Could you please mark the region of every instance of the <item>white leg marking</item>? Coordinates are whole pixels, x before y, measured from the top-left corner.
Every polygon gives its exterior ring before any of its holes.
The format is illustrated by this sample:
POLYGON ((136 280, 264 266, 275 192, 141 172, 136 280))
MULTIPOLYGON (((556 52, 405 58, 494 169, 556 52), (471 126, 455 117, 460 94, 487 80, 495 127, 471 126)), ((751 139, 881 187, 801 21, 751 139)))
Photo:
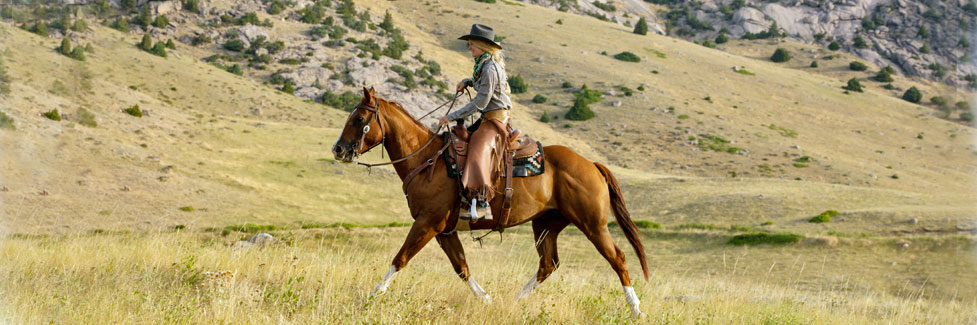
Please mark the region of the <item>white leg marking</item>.
POLYGON ((517 299, 525 299, 537 288, 540 283, 537 279, 537 275, 533 275, 529 281, 522 289, 517 295, 517 299))
POLYGON ((384 293, 392 281, 397 271, 395 267, 392 265, 381 281, 375 288, 370 295, 371 298, 379 293, 384 293))
POLYGON ((632 287, 630 286, 625 286, 623 287, 626 297, 626 299, 631 309, 632 317, 637 318, 641 318, 647 315, 641 312, 639 308, 640 302, 632 287))
POLYGON ((491 303, 491 298, 479 284, 475 280, 473 276, 469 276, 467 283, 470 288, 475 295, 485 303, 491 303))

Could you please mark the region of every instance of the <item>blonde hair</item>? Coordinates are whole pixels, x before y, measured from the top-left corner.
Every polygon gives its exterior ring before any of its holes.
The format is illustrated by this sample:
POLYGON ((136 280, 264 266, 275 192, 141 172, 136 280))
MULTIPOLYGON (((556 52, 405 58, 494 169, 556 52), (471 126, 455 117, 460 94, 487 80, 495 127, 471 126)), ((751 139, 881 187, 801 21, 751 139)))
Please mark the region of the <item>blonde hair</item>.
MULTIPOLYGON (((477 48, 485 52, 490 54, 495 62, 505 71, 505 67, 504 52, 500 47, 497 47, 485 41, 478 39, 469 39, 469 41, 477 48)), ((506 72, 506 79, 504 84, 506 94, 511 93, 507 82, 508 76, 506 72)))

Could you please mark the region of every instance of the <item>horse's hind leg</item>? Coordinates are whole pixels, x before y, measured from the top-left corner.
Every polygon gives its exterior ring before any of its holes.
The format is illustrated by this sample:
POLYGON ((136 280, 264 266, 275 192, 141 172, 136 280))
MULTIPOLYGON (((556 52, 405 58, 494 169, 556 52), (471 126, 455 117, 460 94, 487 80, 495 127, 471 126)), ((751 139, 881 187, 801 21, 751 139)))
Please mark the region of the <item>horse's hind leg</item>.
POLYGON ((640 317, 644 315, 639 308, 640 302, 631 285, 623 251, 619 248, 613 240, 605 223, 591 227, 581 229, 584 233, 592 242, 603 257, 607 260, 618 275, 631 310, 634 317, 640 317))
POLYGON ((469 273, 468 267, 465 257, 464 249, 458 237, 457 233, 439 234, 435 237, 437 241, 446 254, 454 269, 461 279, 465 281, 476 296, 484 302, 490 302, 491 298, 469 273))
POLYGON ((557 248, 557 238, 559 234, 569 223, 562 215, 555 211, 550 211, 547 215, 533 220, 532 225, 535 241, 536 249, 540 258, 538 271, 517 295, 518 299, 526 298, 544 281, 548 278, 553 271, 559 266, 559 260, 557 248))

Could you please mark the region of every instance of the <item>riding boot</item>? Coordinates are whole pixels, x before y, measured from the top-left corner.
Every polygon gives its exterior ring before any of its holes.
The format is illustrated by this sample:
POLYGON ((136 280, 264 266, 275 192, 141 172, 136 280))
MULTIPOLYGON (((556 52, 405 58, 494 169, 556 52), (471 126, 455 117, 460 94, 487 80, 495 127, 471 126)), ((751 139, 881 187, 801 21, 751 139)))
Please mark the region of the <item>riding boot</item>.
POLYGON ((498 136, 497 128, 484 124, 471 135, 468 150, 468 156, 462 174, 463 197, 464 201, 461 216, 475 219, 483 217, 491 218, 491 210, 488 204, 495 194, 492 174, 493 170, 494 152, 498 136))

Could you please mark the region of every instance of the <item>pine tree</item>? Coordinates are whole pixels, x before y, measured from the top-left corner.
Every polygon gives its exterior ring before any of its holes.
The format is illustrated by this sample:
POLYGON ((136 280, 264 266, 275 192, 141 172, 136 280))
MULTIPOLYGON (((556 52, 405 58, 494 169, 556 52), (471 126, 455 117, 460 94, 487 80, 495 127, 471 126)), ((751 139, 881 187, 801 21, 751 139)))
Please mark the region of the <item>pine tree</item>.
POLYGON ((153 54, 162 57, 167 57, 167 53, 166 51, 165 44, 162 42, 157 42, 152 48, 149 52, 153 54))
POLYGON ((168 18, 164 15, 159 15, 155 20, 153 23, 153 26, 159 28, 166 28, 169 23, 169 22, 168 18))
POLYGON ((639 19, 639 20, 636 24, 633 33, 641 35, 646 35, 648 30, 648 26, 646 21, 644 17, 643 17, 639 19))
POLYGON ((144 35, 141 42, 139 46, 139 48, 145 51, 149 51, 152 49, 153 45, 151 37, 147 34, 144 34, 144 35))
POLYGON ((70 55, 72 50, 69 39, 65 37, 62 41, 58 51, 62 54, 65 55, 70 55))
POLYGON ((294 92, 294 88, 291 83, 292 82, 286 82, 283 87, 282 91, 286 93, 293 94, 294 92))
POLYGON ((165 47, 171 49, 176 49, 174 42, 170 39, 165 43, 165 47))
POLYGON ((907 101, 914 103, 918 103, 920 102, 922 98, 922 94, 921 93, 917 88, 913 86, 905 92, 902 98, 907 101))
POLYGON ((392 17, 388 10, 385 14, 383 21, 377 26, 384 30, 388 32, 391 32, 393 28, 395 28, 394 24, 393 26, 392 17))

